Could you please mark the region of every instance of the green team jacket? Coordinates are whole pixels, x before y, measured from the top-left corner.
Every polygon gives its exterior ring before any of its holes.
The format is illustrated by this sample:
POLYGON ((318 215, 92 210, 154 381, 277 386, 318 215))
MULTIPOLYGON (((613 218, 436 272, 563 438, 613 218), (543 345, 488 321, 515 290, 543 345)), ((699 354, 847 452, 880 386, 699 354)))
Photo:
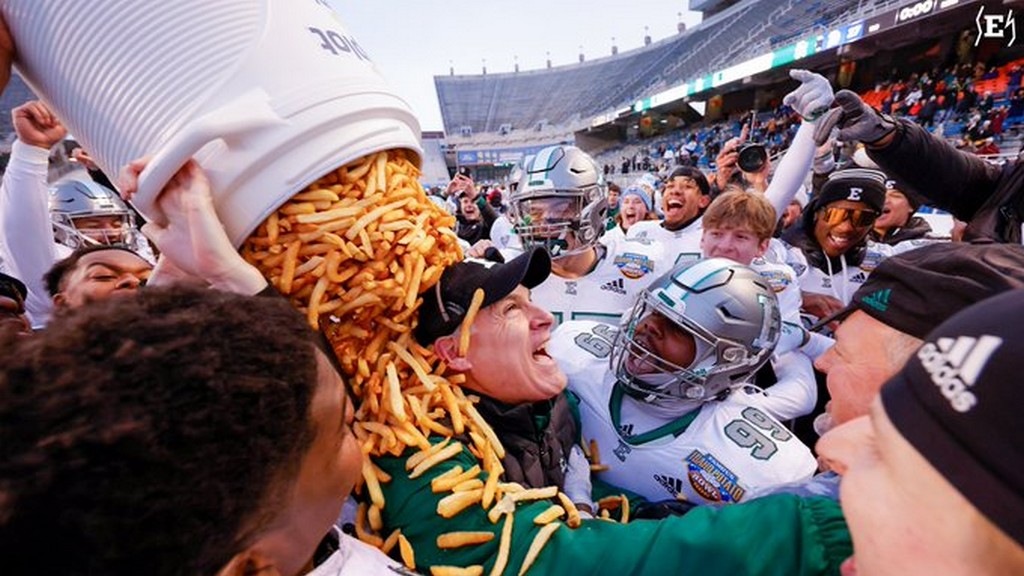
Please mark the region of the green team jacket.
MULTIPOLYGON (((682 516, 656 520, 639 520, 624 524, 598 519, 584 521, 582 526, 574 530, 563 524, 553 535, 528 573, 534 574, 574 574, 581 575, 692 574, 704 576, 839 574, 839 564, 853 553, 850 536, 837 503, 829 499, 776 495, 719 508, 699 507, 682 516)), ((437 503, 450 493, 433 494, 430 484, 433 478, 460 464, 464 471, 480 463, 465 447, 459 455, 439 464, 415 480, 410 480, 404 466, 409 450, 401 458, 384 457, 374 460, 393 479, 381 485, 385 497, 384 536, 397 527, 414 547, 417 569, 427 575, 431 565, 483 566, 487 575, 496 560, 504 518, 492 525, 480 504, 469 507, 449 520, 436 514, 437 503), (487 543, 447 550, 436 547, 436 536, 451 531, 492 531, 496 537, 487 543)), ((503 573, 517 575, 532 540, 540 528, 531 520, 551 505, 550 501, 521 502, 515 513, 509 562, 503 573)))

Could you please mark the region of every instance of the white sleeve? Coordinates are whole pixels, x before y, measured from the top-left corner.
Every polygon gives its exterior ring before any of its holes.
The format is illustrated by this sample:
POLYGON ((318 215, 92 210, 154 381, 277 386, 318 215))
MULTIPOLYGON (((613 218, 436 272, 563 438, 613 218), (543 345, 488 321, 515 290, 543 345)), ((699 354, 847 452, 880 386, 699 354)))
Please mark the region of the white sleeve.
POLYGON ((800 309, 802 305, 802 294, 800 289, 799 280, 795 272, 787 264, 788 272, 792 272, 792 282, 788 283, 781 292, 777 293, 781 317, 783 321, 789 322, 799 325, 801 321, 800 318, 800 309))
POLYGON ((836 343, 833 338, 817 332, 808 332, 809 338, 807 342, 802 346, 800 350, 813 361, 829 350, 836 343))
POLYGON ((53 265, 58 258, 49 215, 47 177, 49 151, 16 140, 13 145, 10 160, 0 185, 0 250, 5 251, 0 257, 7 265, 11 274, 24 282, 28 289, 26 311, 34 328, 45 325, 53 305, 43 281, 43 276, 53 265))
POLYGON ((777 419, 784 421, 808 414, 813 410, 817 400, 817 386, 811 361, 805 354, 795 351, 773 358, 772 364, 778 380, 776 384, 766 389, 763 405, 777 419))
POLYGON ((765 195, 775 209, 777 216, 781 217, 786 208, 795 196, 811 168, 816 147, 813 137, 814 125, 808 122, 803 122, 797 132, 790 146, 783 156, 771 179, 765 195))

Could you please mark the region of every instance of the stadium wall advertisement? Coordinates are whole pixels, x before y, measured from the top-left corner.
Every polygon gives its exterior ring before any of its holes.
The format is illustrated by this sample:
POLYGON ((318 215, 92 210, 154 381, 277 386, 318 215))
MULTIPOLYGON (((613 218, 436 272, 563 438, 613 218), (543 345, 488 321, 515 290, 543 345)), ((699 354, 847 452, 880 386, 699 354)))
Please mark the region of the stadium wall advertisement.
POLYGON ((836 27, 826 33, 803 39, 774 51, 749 59, 703 77, 695 79, 638 101, 633 106, 633 112, 637 113, 757 74, 807 57, 825 51, 858 41, 864 37, 917 21, 955 7, 975 3, 979 0, 917 0, 900 6, 867 19, 856 21, 836 27))
POLYGON ((494 149, 466 150, 459 150, 456 157, 458 166, 486 165, 511 164, 518 163, 527 156, 535 154, 548 145, 536 145, 537 146, 494 149))

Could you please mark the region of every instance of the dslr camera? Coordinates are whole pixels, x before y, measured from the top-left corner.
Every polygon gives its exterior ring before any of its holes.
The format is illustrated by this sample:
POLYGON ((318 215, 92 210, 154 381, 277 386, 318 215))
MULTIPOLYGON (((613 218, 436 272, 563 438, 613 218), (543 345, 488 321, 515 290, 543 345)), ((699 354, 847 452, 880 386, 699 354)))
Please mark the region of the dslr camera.
POLYGON ((737 163, 741 171, 751 173, 760 171, 768 160, 768 155, 766 147, 762 144, 758 143, 745 143, 739 149, 737 163))

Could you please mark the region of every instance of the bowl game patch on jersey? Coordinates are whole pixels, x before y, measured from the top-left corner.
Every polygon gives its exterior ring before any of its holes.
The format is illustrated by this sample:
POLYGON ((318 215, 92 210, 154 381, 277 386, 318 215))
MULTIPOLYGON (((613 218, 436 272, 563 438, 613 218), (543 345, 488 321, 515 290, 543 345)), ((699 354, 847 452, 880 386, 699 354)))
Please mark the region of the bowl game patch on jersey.
POLYGON ((648 256, 641 254, 626 252, 615 256, 613 263, 625 277, 632 279, 638 279, 652 272, 655 267, 655 262, 648 256))
POLYGON ((786 271, 782 269, 762 269, 758 271, 762 278, 766 280, 772 288, 774 292, 779 293, 783 291, 794 282, 794 278, 786 271))

